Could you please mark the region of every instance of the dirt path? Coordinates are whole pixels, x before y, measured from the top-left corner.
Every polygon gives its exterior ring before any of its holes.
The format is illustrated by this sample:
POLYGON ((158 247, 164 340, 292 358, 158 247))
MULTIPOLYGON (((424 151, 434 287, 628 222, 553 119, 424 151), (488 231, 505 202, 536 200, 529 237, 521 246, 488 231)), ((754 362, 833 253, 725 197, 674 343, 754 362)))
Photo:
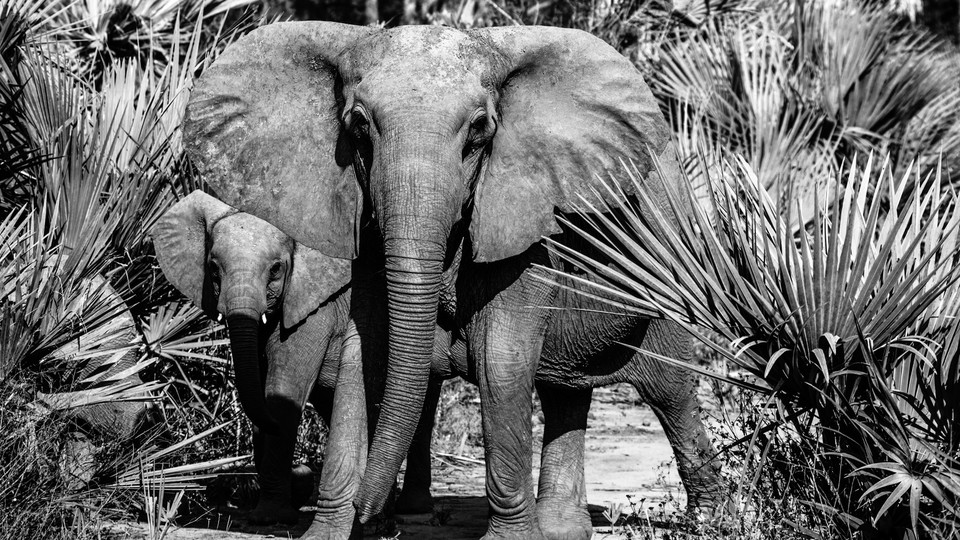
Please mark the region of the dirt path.
MULTIPOLYGON (((654 414, 648 407, 634 405, 637 397, 632 387, 623 385, 595 390, 588 427, 586 449, 586 473, 588 497, 594 522, 594 539, 620 537, 611 530, 609 521, 601 515, 610 503, 629 505, 628 494, 653 516, 672 513, 685 502, 669 444, 654 414)), ((487 509, 484 493, 484 468, 482 464, 447 456, 435 456, 433 493, 437 502, 434 515, 404 516, 399 526, 402 538, 433 540, 477 539, 485 533, 487 509)), ((245 539, 262 538, 298 538, 309 525, 312 513, 303 511, 297 528, 251 528, 241 521, 221 521, 216 531, 206 528, 181 528, 170 533, 166 538, 177 540, 245 539)), ((542 442, 543 425, 535 421, 535 477, 539 462, 539 447, 542 442)), ((126 525, 131 537, 146 537, 145 525, 126 525)), ((364 538, 376 539, 385 536, 368 525, 364 538)))

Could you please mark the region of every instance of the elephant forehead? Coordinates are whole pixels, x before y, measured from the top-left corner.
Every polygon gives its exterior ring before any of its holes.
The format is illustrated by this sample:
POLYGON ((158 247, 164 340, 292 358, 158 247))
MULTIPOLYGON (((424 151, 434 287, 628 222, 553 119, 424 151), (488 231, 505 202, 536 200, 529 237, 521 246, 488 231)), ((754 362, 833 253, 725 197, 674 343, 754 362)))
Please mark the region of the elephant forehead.
POLYGON ((215 224, 213 231, 215 246, 228 248, 234 247, 248 253, 263 251, 272 255, 281 250, 291 247, 292 240, 287 235, 271 224, 266 221, 246 213, 238 213, 223 218, 215 224))
POLYGON ((346 70, 356 81, 364 81, 372 85, 411 89, 428 88, 434 93, 438 87, 461 86, 478 86, 489 62, 488 47, 464 32, 452 28, 429 26, 405 26, 373 34, 359 43, 350 52, 346 70))

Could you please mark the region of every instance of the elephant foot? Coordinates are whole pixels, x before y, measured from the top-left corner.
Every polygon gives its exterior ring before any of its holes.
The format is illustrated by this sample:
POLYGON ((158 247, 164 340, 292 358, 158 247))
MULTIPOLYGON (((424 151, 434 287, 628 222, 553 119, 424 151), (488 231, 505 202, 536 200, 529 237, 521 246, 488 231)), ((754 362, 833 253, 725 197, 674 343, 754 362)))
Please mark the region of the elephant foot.
POLYGON ((314 488, 314 473, 307 465, 299 465, 292 469, 291 482, 291 494, 292 506, 296 509, 309 504, 314 488))
POLYGON ((397 498, 395 504, 395 513, 403 515, 420 514, 427 514, 433 512, 433 499, 428 488, 415 488, 403 489, 397 498))
POLYGON ((537 522, 536 518, 525 520, 522 522, 509 522, 499 519, 495 516, 491 516, 486 533, 481 540, 547 540, 547 539, 537 522))
POLYGON ((535 530, 503 531, 497 531, 488 529, 487 533, 480 540, 546 540, 546 538, 541 531, 534 529, 535 530))
POLYGON ((720 489, 719 484, 708 489, 701 488, 697 490, 687 488, 688 499, 685 513, 689 516, 703 520, 732 519, 739 521, 739 505, 734 493, 720 489))
POLYGON ((363 527, 356 518, 350 519, 347 514, 353 515, 348 512, 341 515, 333 515, 327 516, 315 515, 314 520, 309 528, 300 538, 300 540, 361 540, 363 536, 363 527))
POLYGON ((549 540, 589 540, 593 533, 592 521, 588 509, 565 501, 551 500, 539 500, 537 504, 538 518, 544 537, 549 540))
POLYGON ((249 513, 248 518, 249 523, 255 525, 270 525, 278 523, 288 525, 293 525, 297 523, 300 517, 299 510, 288 503, 286 504, 274 501, 261 499, 256 508, 249 513))
POLYGON ((300 540, 361 540, 363 536, 363 531, 361 526, 351 531, 345 531, 337 529, 320 529, 314 530, 313 528, 309 529, 300 538, 300 540))

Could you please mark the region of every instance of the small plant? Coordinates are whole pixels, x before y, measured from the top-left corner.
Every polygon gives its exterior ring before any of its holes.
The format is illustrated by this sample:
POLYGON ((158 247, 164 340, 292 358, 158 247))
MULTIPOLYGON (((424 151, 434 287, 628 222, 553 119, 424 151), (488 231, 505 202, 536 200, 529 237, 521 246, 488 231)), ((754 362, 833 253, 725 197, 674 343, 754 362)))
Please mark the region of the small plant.
POLYGON ((148 488, 144 486, 143 497, 143 508, 146 515, 148 535, 149 540, 164 540, 177 515, 184 492, 180 490, 175 493, 169 503, 164 502, 167 500, 164 483, 161 478, 159 489, 154 493, 148 488))

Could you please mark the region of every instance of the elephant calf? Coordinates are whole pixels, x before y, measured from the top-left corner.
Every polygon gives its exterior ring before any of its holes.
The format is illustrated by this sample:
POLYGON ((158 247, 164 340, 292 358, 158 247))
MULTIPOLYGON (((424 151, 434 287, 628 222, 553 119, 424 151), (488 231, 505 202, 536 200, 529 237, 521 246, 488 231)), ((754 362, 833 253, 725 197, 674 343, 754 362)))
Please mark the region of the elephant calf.
MULTIPOLYGON (((320 513, 332 530, 349 531, 353 525, 352 504, 362 469, 367 443, 368 405, 376 402, 377 391, 368 392, 364 385, 377 386, 385 359, 383 354, 366 353, 361 366, 361 348, 377 351, 372 335, 362 345, 357 328, 372 328, 376 310, 366 310, 359 325, 351 312, 350 262, 328 257, 298 244, 267 222, 239 211, 197 190, 173 206, 158 222, 153 232, 155 246, 162 270, 173 285, 217 320, 226 318, 241 405, 255 425, 255 461, 261 487, 261 497, 249 520, 256 523, 297 522, 298 508, 293 505, 291 464, 302 410, 308 398, 330 427, 319 496, 320 513)), ((413 445, 423 455, 411 456, 408 479, 397 506, 414 512, 429 509, 429 440, 436 398, 425 418, 426 445, 413 445), (423 463, 426 471, 416 470, 423 463)))

